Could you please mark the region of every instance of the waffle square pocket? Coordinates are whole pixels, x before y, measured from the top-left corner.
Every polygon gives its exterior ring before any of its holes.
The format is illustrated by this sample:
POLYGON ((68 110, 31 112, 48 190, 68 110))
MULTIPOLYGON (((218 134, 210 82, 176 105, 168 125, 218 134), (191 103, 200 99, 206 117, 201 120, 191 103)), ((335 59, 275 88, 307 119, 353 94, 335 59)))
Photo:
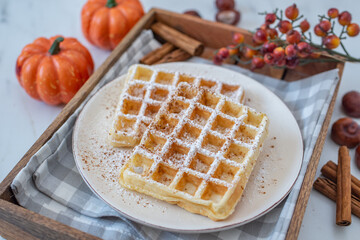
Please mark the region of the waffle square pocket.
MULTIPOLYGON (((121 95, 110 132, 110 144, 116 147, 132 147, 138 144, 145 130, 160 109, 161 104, 167 100, 171 92, 178 85, 183 82, 196 86, 210 89, 215 92, 225 95, 237 102, 242 102, 244 99, 244 92, 241 85, 233 85, 227 84, 213 80, 202 78, 198 76, 191 76, 183 73, 160 70, 149 66, 141 65, 132 65, 129 70, 126 79, 127 83, 126 87, 121 95)), ((183 109, 189 107, 180 102, 175 102, 172 111, 180 114, 183 109)), ((207 104, 216 104, 212 102, 207 102, 207 104)), ((202 101, 208 101, 205 97, 202 101)))
POLYGON ((176 89, 162 106, 155 118, 144 134, 139 145, 135 147, 132 154, 120 171, 119 180, 121 185, 125 187, 177 205, 193 213, 201 214, 213 220, 223 220, 231 214, 241 197, 258 157, 268 130, 268 119, 266 115, 229 98, 223 95, 204 88, 191 86, 184 80, 176 89))

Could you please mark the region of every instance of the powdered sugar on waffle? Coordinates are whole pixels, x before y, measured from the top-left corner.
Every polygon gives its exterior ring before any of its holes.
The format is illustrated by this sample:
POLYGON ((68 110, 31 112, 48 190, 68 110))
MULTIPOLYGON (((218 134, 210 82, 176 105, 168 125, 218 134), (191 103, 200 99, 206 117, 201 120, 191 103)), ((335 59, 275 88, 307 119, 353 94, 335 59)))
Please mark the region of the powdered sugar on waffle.
MULTIPOLYGON (((228 189, 233 188, 239 181, 241 174, 235 174, 234 178, 230 181, 226 178, 231 175, 225 172, 216 177, 216 172, 220 164, 226 164, 237 168, 239 172, 244 171, 244 166, 248 165, 249 156, 253 155, 255 150, 260 148, 260 138, 264 135, 267 128, 267 120, 266 116, 246 106, 235 102, 223 95, 214 93, 205 89, 195 88, 186 83, 180 83, 178 87, 160 110, 156 118, 148 128, 143 137, 140 145, 136 147, 132 156, 139 154, 154 161, 150 168, 149 173, 154 173, 160 164, 164 164, 177 171, 176 175, 172 181, 177 183, 185 172, 195 176, 203 180, 195 194, 194 198, 200 198, 206 186, 211 182, 225 187, 228 189), (192 169, 189 165, 197 153, 210 157, 214 160, 210 167, 208 172, 196 170, 192 169), (147 151, 146 144, 151 135, 162 137, 166 140, 161 152, 157 154, 147 151), (185 125, 195 128, 201 131, 195 142, 190 143, 179 139, 181 132, 185 125), (241 125, 246 125, 247 128, 255 130, 257 133, 252 141, 244 142, 236 140, 236 134, 241 125), (221 117, 234 123, 228 133, 224 135, 216 131, 212 130, 216 118, 221 117), (229 153, 233 144, 242 147, 248 151, 243 155, 244 160, 241 163, 233 161, 232 157, 229 153), (171 115, 171 102, 181 101, 187 103, 189 107, 180 115, 171 115), (191 117, 194 113, 195 109, 209 113, 209 117, 203 121, 193 121, 191 117), (236 114, 241 116, 229 116, 230 112, 224 113, 226 108, 225 104, 234 104, 241 110, 236 114), (246 121, 251 121, 249 114, 262 116, 258 126, 249 125, 246 121), (219 146, 205 142, 210 141, 208 135, 216 138, 223 143, 219 146), (175 125, 171 134, 166 134, 162 133, 167 127, 163 128, 164 122, 170 126, 175 125), (178 152, 174 146, 178 146, 188 152, 178 152), (200 104, 201 100, 207 102, 211 107, 200 104), (212 99, 205 100, 206 94, 211 95, 212 99), (215 105, 210 102, 215 99, 219 99, 215 105), (191 96, 193 91, 196 96, 191 96), (216 106, 215 109, 210 108, 216 106), (172 122, 171 124, 166 121, 172 122)), ((147 181, 157 184, 162 184, 146 176, 147 181)), ((189 131, 185 134, 191 134, 189 131)))
POLYGON ((191 81, 193 85, 205 87, 222 94, 227 95, 237 102, 242 102, 244 98, 244 91, 242 86, 238 85, 232 85, 208 79, 204 79, 199 76, 194 76, 187 74, 180 74, 179 72, 175 72, 160 70, 144 65, 134 65, 129 69, 128 82, 128 86, 122 94, 120 98, 115 117, 113 123, 113 127, 111 141, 115 146, 118 142, 115 136, 130 136, 136 139, 140 139, 143 133, 142 123, 149 124, 155 114, 147 114, 147 109, 155 106, 159 108, 161 103, 167 99, 172 90, 174 90, 179 83, 184 81, 189 82, 191 81), (125 128, 120 129, 116 127, 119 121, 119 117, 135 120, 137 120, 131 129, 125 128), (137 111, 133 112, 128 111, 128 107, 123 103, 127 100, 142 103, 141 107, 137 113, 137 111), (169 79, 163 80, 167 77, 161 78, 166 75, 173 76, 169 79), (151 74, 151 76, 145 74, 151 74))

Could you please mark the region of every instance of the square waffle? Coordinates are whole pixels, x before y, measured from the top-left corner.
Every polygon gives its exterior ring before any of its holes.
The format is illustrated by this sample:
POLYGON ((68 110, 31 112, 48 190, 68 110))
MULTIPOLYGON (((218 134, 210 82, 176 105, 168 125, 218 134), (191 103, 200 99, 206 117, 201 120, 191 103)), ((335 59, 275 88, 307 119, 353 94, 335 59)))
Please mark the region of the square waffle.
POLYGON ((155 116, 160 108, 162 103, 166 101, 170 93, 179 83, 184 82, 200 87, 208 88, 214 91, 228 96, 237 102, 243 102, 244 96, 244 92, 242 86, 238 85, 231 85, 203 78, 180 73, 161 70, 156 70, 155 68, 143 65, 134 65, 130 67, 127 76, 127 86, 120 98, 114 119, 112 128, 110 131, 110 144, 116 147, 132 147, 138 144, 145 130, 155 116))
POLYGON ((233 211, 242 194, 260 152, 263 143, 267 135, 268 119, 266 115, 230 99, 224 95, 218 94, 203 88, 194 87, 182 82, 162 107, 144 134, 139 145, 135 147, 133 152, 120 171, 119 180, 122 186, 180 206, 189 211, 207 216, 213 220, 222 220, 229 216, 233 211))

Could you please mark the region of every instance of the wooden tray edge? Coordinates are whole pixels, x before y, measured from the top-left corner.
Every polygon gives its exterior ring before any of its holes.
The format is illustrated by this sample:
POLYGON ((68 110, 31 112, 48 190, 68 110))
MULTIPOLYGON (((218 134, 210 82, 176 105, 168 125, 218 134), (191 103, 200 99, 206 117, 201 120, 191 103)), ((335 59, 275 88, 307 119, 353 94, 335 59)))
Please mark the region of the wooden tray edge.
MULTIPOLYGON (((156 17, 161 17, 161 14, 171 15, 171 12, 164 10, 155 8, 150 10, 135 26, 104 62, 96 71, 84 85, 75 96, 64 108, 61 112, 46 130, 26 153, 18 163, 0 184, 0 223, 8 223, 7 227, 0 227, 0 234, 4 231, 9 232, 12 230, 20 229, 18 223, 11 220, 22 216, 22 214, 32 214, 30 218, 22 218, 23 222, 31 224, 34 220, 34 216, 43 220, 42 222, 48 222, 52 229, 59 230, 59 234, 63 231, 57 227, 60 223, 21 207, 3 199, 14 199, 11 195, 10 185, 14 178, 27 163, 32 155, 36 153, 51 137, 56 130, 60 127, 77 108, 96 85, 101 78, 115 62, 118 56, 122 54, 143 29, 147 28, 154 22, 156 17), (8 212, 10 206, 15 210, 10 217, 8 212), (13 229, 8 228, 13 225, 13 229)), ((314 151, 309 163, 290 224, 288 230, 286 237, 288 239, 296 239, 298 235, 309 197, 318 164, 333 110, 340 83, 339 81, 331 101, 326 117, 315 146, 314 151)), ((239 31, 238 28, 218 23, 213 23, 232 31, 239 31)), ((339 77, 341 78, 344 66, 344 63, 340 63, 336 66, 339 70, 339 77)), ((41 224, 36 231, 45 232, 41 228, 41 224)), ((57 238, 62 237, 64 239, 65 235, 57 235, 57 238)), ((83 237, 87 237, 88 234, 84 233, 83 237)), ((191 18, 191 16, 184 16, 184 18, 191 18)), ((205 21, 201 19, 195 20, 193 21, 205 21)), ((12 236, 5 233, 4 236, 12 236)), ((20 232, 19 234, 13 236, 21 236, 20 232)), ((74 229, 66 225, 63 226, 74 229)))
POLYGON ((99 239, 99 238, 76 229, 56 221, 40 215, 31 211, 0 199, 0 231, 3 236, 12 239, 24 239, 24 236, 28 237, 31 236, 35 239, 79 239, 83 238, 90 239, 99 239))

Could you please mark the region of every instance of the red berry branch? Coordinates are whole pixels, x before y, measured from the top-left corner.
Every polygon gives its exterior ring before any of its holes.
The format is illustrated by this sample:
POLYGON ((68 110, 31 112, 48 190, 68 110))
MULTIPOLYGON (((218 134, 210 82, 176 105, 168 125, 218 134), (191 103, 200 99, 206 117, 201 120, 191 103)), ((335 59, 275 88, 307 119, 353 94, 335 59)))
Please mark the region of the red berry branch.
POLYGON ((346 49, 343 43, 347 36, 354 37, 358 35, 360 31, 359 25, 351 22, 352 18, 350 13, 346 11, 339 13, 338 9, 334 8, 329 9, 326 15, 319 15, 319 22, 313 29, 315 35, 321 38, 321 44, 317 44, 313 42, 312 35, 310 31, 310 23, 299 14, 299 10, 295 3, 282 11, 277 9, 270 13, 266 12, 258 14, 265 16, 265 21, 252 35, 253 44, 251 45, 244 42, 244 36, 240 33, 233 34, 233 44, 219 49, 216 53, 213 60, 215 64, 221 65, 225 59, 230 58, 234 63, 251 64, 251 69, 261 68, 267 64, 279 68, 295 68, 296 66, 314 62, 339 61, 339 57, 343 61, 360 62, 360 59, 351 56, 346 49), (336 18, 338 23, 342 26, 340 33, 336 34, 334 28, 336 24, 336 18), (345 54, 332 50, 340 46, 345 54), (330 58, 321 56, 324 52, 336 57, 330 58))

